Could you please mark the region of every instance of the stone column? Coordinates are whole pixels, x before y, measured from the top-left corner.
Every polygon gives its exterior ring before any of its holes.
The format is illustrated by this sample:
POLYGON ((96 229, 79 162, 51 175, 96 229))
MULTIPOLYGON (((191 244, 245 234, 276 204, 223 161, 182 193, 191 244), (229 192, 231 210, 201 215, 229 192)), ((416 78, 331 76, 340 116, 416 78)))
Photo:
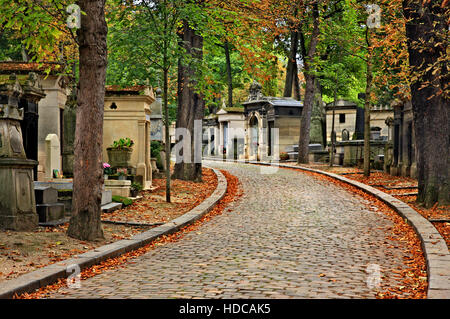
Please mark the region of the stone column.
POLYGON ((267 110, 264 105, 260 110, 261 118, 261 124, 262 122, 261 129, 261 133, 260 154, 260 158, 263 162, 267 159, 268 153, 267 155, 268 150, 267 145, 268 138, 267 137, 268 130, 267 115, 267 110))
POLYGON ((401 148, 400 138, 401 140, 401 118, 402 106, 399 104, 395 105, 394 106, 394 120, 393 125, 394 123, 393 142, 393 163, 390 169, 390 174, 395 176, 399 174, 400 152, 401 148))
POLYGON ((146 151, 145 142, 149 140, 147 138, 146 140, 145 132, 146 134, 145 129, 146 121, 144 120, 139 120, 138 123, 138 140, 139 142, 137 150, 138 154, 138 161, 136 167, 136 176, 138 177, 139 175, 139 183, 143 184, 144 189, 146 187, 147 177, 147 170, 148 168, 146 164, 146 158, 145 149, 146 151))
POLYGON ((244 139, 244 159, 248 160, 249 158, 250 151, 249 149, 250 139, 249 134, 250 136, 249 120, 251 117, 251 116, 247 114, 245 117, 244 128, 245 132, 244 139))

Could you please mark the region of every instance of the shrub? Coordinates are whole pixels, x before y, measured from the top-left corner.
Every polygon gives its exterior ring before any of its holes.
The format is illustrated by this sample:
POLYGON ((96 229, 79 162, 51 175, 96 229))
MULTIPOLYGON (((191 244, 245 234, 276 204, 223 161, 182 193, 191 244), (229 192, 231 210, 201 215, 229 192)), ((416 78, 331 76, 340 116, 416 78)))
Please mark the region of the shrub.
POLYGON ((131 185, 131 189, 136 191, 140 191, 144 188, 143 187, 140 183, 134 182, 131 185))
POLYGON ((280 160, 285 160, 289 159, 289 155, 286 153, 285 152, 281 152, 279 156, 280 158, 280 160))
POLYGON ((160 153, 162 149, 162 145, 160 141, 152 141, 151 144, 151 156, 152 158, 156 158, 156 164, 158 169, 162 170, 163 168, 163 164, 160 153))
POLYGON ((131 150, 134 144, 134 141, 129 138, 121 138, 118 140, 114 141, 112 145, 108 148, 112 149, 116 149, 131 150))
POLYGON ((151 146, 150 144, 151 150, 151 156, 152 158, 156 158, 159 154, 161 150, 162 146, 160 142, 158 141, 151 141, 151 146))
POLYGON ((112 201, 115 202, 121 203, 125 206, 131 205, 133 202, 133 200, 129 198, 117 195, 113 195, 112 197, 112 201))

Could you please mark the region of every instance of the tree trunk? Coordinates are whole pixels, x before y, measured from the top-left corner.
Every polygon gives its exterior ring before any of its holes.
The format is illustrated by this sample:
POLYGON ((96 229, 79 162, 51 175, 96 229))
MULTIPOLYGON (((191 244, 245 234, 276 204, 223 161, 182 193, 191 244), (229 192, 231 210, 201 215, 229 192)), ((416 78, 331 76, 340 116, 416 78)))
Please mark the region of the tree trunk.
POLYGON ((335 154, 336 135, 335 128, 335 113, 337 98, 338 81, 336 77, 336 85, 334 89, 334 97, 332 115, 331 137, 331 144, 330 161, 329 165, 331 168, 334 164, 335 154))
MULTIPOLYGON (((316 3, 313 7, 313 29, 306 58, 304 55, 304 71, 306 83, 305 88, 305 95, 301 119, 298 153, 298 163, 309 163, 309 152, 310 130, 311 115, 314 99, 314 93, 315 89, 314 85, 315 81, 315 77, 312 72, 313 67, 312 65, 315 54, 320 32, 319 27, 319 17, 318 6, 316 3)), ((303 34, 301 32, 302 46, 305 43, 303 34)))
POLYGON ((298 75, 298 70, 297 63, 294 64, 293 78, 293 82, 294 98, 295 99, 299 101, 301 100, 300 87, 300 85, 298 75))
POLYGON ((227 82, 228 86, 228 107, 232 107, 233 105, 233 93, 232 74, 231 66, 230 51, 229 44, 228 40, 225 40, 224 45, 225 54, 226 60, 227 82))
MULTIPOLYGON (((195 121, 201 121, 204 114, 204 102, 202 96, 195 91, 196 80, 195 79, 195 65, 192 64, 202 59, 203 38, 194 31, 189 25, 187 21, 184 21, 182 33, 180 34, 181 45, 183 45, 187 54, 191 56, 194 62, 190 61, 188 66, 183 58, 179 59, 178 74, 178 110, 177 115, 176 128, 185 128, 190 134, 190 158, 186 159, 183 155, 184 149, 180 154, 176 154, 177 160, 172 178, 195 181, 201 181, 202 177, 201 151, 201 136, 202 132, 194 132, 194 127, 195 121)), ((181 142, 177 139, 177 143, 181 142)))
POLYGON ((292 91, 294 80, 294 76, 296 76, 296 72, 297 68, 296 64, 298 48, 298 31, 297 30, 291 32, 291 42, 290 51, 286 72, 285 84, 283 96, 286 97, 291 97, 292 95, 292 91))
POLYGON ((83 0, 78 3, 85 14, 81 15, 81 28, 78 32, 79 42, 79 80, 78 103, 76 125, 74 153, 75 157, 74 164, 74 169, 72 209, 72 215, 67 233, 70 237, 90 241, 103 238, 103 231, 101 225, 101 202, 103 179, 102 157, 103 137, 103 120, 105 84, 107 61, 107 45, 106 41, 107 29, 104 13, 105 0, 90 1, 83 0))
POLYGON ((437 64, 430 68, 437 60, 447 54, 446 37, 448 26, 445 13, 446 8, 440 8, 440 1, 431 1, 423 5, 421 0, 403 0, 403 10, 407 20, 406 31, 410 66, 413 72, 420 72, 419 79, 411 84, 412 103, 416 151, 418 186, 418 192, 417 201, 427 207, 433 206, 437 202, 441 205, 448 205, 450 200, 449 179, 450 144, 449 139, 450 131, 449 100, 442 91, 445 91, 445 86, 448 81, 448 66, 444 63, 437 64))
POLYGON ((168 73, 169 71, 167 67, 163 71, 164 75, 163 94, 163 100, 165 132, 165 149, 166 157, 165 155, 166 167, 166 202, 171 203, 171 191, 170 180, 171 182, 170 173, 170 134, 169 130, 170 122, 169 124, 168 103, 168 73))
POLYGON ((372 68, 370 48, 369 49, 369 53, 367 59, 366 87, 365 94, 364 117, 364 146, 363 155, 364 159, 363 170, 366 177, 370 176, 370 116, 370 100, 372 81, 372 68))

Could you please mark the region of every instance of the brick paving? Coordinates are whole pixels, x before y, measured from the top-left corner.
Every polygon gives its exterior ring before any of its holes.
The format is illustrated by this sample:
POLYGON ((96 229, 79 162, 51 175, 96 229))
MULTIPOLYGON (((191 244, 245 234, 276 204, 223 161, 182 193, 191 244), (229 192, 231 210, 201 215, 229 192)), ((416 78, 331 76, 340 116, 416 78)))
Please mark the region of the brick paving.
POLYGON ((227 207, 222 215, 217 216, 177 242, 165 244, 135 259, 124 267, 110 270, 81 282, 81 288, 64 288, 48 297, 53 298, 375 298, 376 289, 368 285, 368 265, 377 264, 381 271, 381 283, 383 287, 401 285, 391 269, 404 269, 403 256, 409 255, 406 247, 385 239, 393 223, 380 212, 368 211, 368 203, 364 199, 336 186, 292 170, 279 169, 273 174, 261 174, 263 167, 236 163, 206 162, 210 166, 227 170, 240 179, 244 192, 240 200, 227 207))

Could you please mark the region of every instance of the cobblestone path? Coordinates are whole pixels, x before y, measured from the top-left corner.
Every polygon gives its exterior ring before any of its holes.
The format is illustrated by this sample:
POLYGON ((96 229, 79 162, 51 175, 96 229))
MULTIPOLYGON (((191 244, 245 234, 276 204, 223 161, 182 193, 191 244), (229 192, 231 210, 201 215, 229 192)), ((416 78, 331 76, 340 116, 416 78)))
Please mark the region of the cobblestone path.
POLYGON ((333 184, 328 184, 303 173, 279 168, 274 174, 260 174, 263 167, 245 164, 206 162, 210 166, 227 170, 240 179, 244 192, 243 198, 227 207, 223 214, 202 225, 199 229, 184 236, 180 241, 163 245, 136 259, 125 267, 111 270, 81 282, 81 288, 64 288, 49 297, 54 298, 289 298, 374 298, 376 291, 369 283, 376 283, 376 277, 369 277, 368 266, 380 267, 382 285, 401 285, 390 270, 399 267, 403 268, 402 257, 409 252, 399 243, 395 243, 396 248, 388 247, 394 244, 385 239, 393 223, 380 212, 369 211, 365 200, 333 184))

